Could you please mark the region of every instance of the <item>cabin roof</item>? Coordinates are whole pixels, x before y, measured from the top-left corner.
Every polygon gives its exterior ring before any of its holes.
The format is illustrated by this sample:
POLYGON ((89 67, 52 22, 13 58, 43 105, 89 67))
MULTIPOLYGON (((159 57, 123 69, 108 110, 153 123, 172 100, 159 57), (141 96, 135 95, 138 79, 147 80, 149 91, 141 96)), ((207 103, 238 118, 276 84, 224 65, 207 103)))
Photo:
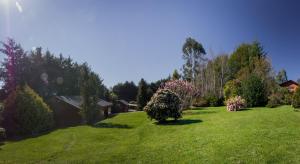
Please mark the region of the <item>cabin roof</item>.
POLYGON ((292 80, 289 80, 285 82, 280 84, 280 86, 285 87, 289 86, 293 84, 298 86, 299 84, 296 82, 292 80))
MULTIPOLYGON (((82 97, 80 96, 56 96, 56 98, 62 101, 79 109, 81 108, 82 101, 82 97)), ((107 107, 112 106, 112 103, 106 101, 102 99, 101 99, 97 102, 97 106, 98 105, 102 107, 107 107)))

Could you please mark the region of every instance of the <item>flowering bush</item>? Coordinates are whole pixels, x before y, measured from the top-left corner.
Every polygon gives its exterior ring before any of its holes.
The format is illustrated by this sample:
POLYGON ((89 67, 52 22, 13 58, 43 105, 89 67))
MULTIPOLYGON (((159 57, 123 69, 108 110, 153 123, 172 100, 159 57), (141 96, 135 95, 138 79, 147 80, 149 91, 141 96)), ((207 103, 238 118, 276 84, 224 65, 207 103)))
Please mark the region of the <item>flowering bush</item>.
POLYGON ((230 111, 237 111, 245 107, 246 106, 246 102, 241 96, 237 96, 232 98, 231 98, 226 101, 227 106, 227 110, 230 111))
POLYGON ((193 97, 198 95, 199 93, 195 86, 189 82, 184 80, 169 80, 171 81, 166 82, 162 89, 167 89, 177 94, 181 100, 182 102, 182 109, 186 109, 190 107, 192 100, 193 97))
POLYGON ((181 117, 182 112, 180 106, 180 102, 181 104, 179 97, 173 92, 169 90, 163 89, 159 89, 153 96, 151 99, 144 108, 144 110, 147 114, 150 119, 154 119, 160 122, 164 122, 166 119, 170 117, 175 119, 176 120, 181 117))

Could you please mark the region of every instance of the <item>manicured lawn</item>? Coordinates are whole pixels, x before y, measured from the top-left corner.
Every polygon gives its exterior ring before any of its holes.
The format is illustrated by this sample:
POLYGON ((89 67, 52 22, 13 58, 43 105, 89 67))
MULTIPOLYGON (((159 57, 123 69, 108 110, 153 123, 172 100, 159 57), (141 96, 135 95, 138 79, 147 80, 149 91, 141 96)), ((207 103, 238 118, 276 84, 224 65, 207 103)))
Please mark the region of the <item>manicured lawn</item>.
POLYGON ((202 109, 186 111, 182 120, 177 123, 165 125, 156 125, 153 121, 149 121, 144 112, 126 113, 101 122, 98 128, 94 127, 82 126, 56 130, 48 134, 39 137, 13 142, 7 142, 0 147, 0 162, 10 162, 15 163, 31 161, 35 163, 46 162, 74 162, 85 163, 90 162, 113 163, 214 163, 300 163, 300 112, 294 112, 292 108, 288 106, 273 109, 265 108, 258 108, 237 112, 227 112, 224 107, 202 109))

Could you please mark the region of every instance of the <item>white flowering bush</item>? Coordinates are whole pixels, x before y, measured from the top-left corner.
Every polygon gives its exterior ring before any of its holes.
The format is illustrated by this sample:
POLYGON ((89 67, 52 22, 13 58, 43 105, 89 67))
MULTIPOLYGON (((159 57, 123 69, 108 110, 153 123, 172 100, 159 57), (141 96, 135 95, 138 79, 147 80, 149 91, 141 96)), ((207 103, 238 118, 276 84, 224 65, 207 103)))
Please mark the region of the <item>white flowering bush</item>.
POLYGON ((183 110, 189 108, 192 102, 192 98, 198 95, 199 93, 199 92, 195 86, 191 83, 187 81, 183 80, 171 80, 167 82, 166 82, 162 88, 160 89, 166 89, 171 91, 177 94, 181 100, 182 104, 181 106, 183 110))
POLYGON ((245 107, 246 107, 246 103, 245 99, 244 99, 240 96, 236 96, 231 98, 229 98, 226 102, 228 112, 229 111, 237 111, 245 107))
POLYGON ((177 94, 169 90, 163 89, 159 89, 154 95, 144 108, 144 110, 147 114, 150 119, 154 119, 160 122, 165 122, 168 118, 172 118, 175 120, 181 118, 182 112, 180 107, 181 103, 180 99, 177 94))

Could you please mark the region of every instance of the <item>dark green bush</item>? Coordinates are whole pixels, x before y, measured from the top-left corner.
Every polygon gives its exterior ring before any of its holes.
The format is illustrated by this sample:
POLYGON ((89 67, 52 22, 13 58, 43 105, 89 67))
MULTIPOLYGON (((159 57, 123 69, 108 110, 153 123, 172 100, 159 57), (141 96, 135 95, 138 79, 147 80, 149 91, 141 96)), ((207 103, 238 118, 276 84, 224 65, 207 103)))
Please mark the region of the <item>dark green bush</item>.
POLYGON ((167 120, 167 118, 172 118, 176 120, 180 118, 181 118, 182 114, 181 107, 180 108, 181 101, 179 97, 173 92, 169 90, 163 89, 162 90, 158 90, 147 104, 144 109, 150 119, 154 119, 160 122, 163 122, 167 120))
POLYGON ((35 135, 48 130, 52 128, 54 124, 53 116, 52 112, 48 106, 44 102, 42 98, 29 87, 26 85, 22 87, 17 87, 17 89, 10 94, 6 100, 3 113, 4 120, 3 122, 3 126, 6 130, 8 135, 35 135))
POLYGON ((207 97, 206 96, 206 101, 207 101, 209 106, 211 107, 215 107, 224 105, 224 99, 222 98, 217 97, 217 96, 212 95, 207 97))
POLYGON ((281 105, 291 105, 292 103, 293 94, 289 92, 287 88, 281 87, 280 88, 279 86, 275 88, 272 92, 273 92, 268 98, 268 102, 267 107, 273 108, 281 105))
POLYGON ((192 102, 192 106, 197 107, 208 107, 209 106, 209 102, 203 97, 196 97, 198 98, 194 98, 192 102))
POLYGON ((250 77, 242 82, 242 97, 246 100, 247 104, 248 107, 263 106, 265 106, 267 102, 267 95, 265 89, 265 85, 262 80, 258 77, 254 75, 251 75, 250 77))
POLYGON ((274 93, 270 95, 268 99, 269 99, 267 106, 267 107, 272 108, 278 107, 278 106, 282 105, 283 100, 281 96, 277 93, 278 94, 274 93))
POLYGON ((294 94, 293 96, 292 105, 294 108, 300 108, 300 89, 298 88, 294 94))

